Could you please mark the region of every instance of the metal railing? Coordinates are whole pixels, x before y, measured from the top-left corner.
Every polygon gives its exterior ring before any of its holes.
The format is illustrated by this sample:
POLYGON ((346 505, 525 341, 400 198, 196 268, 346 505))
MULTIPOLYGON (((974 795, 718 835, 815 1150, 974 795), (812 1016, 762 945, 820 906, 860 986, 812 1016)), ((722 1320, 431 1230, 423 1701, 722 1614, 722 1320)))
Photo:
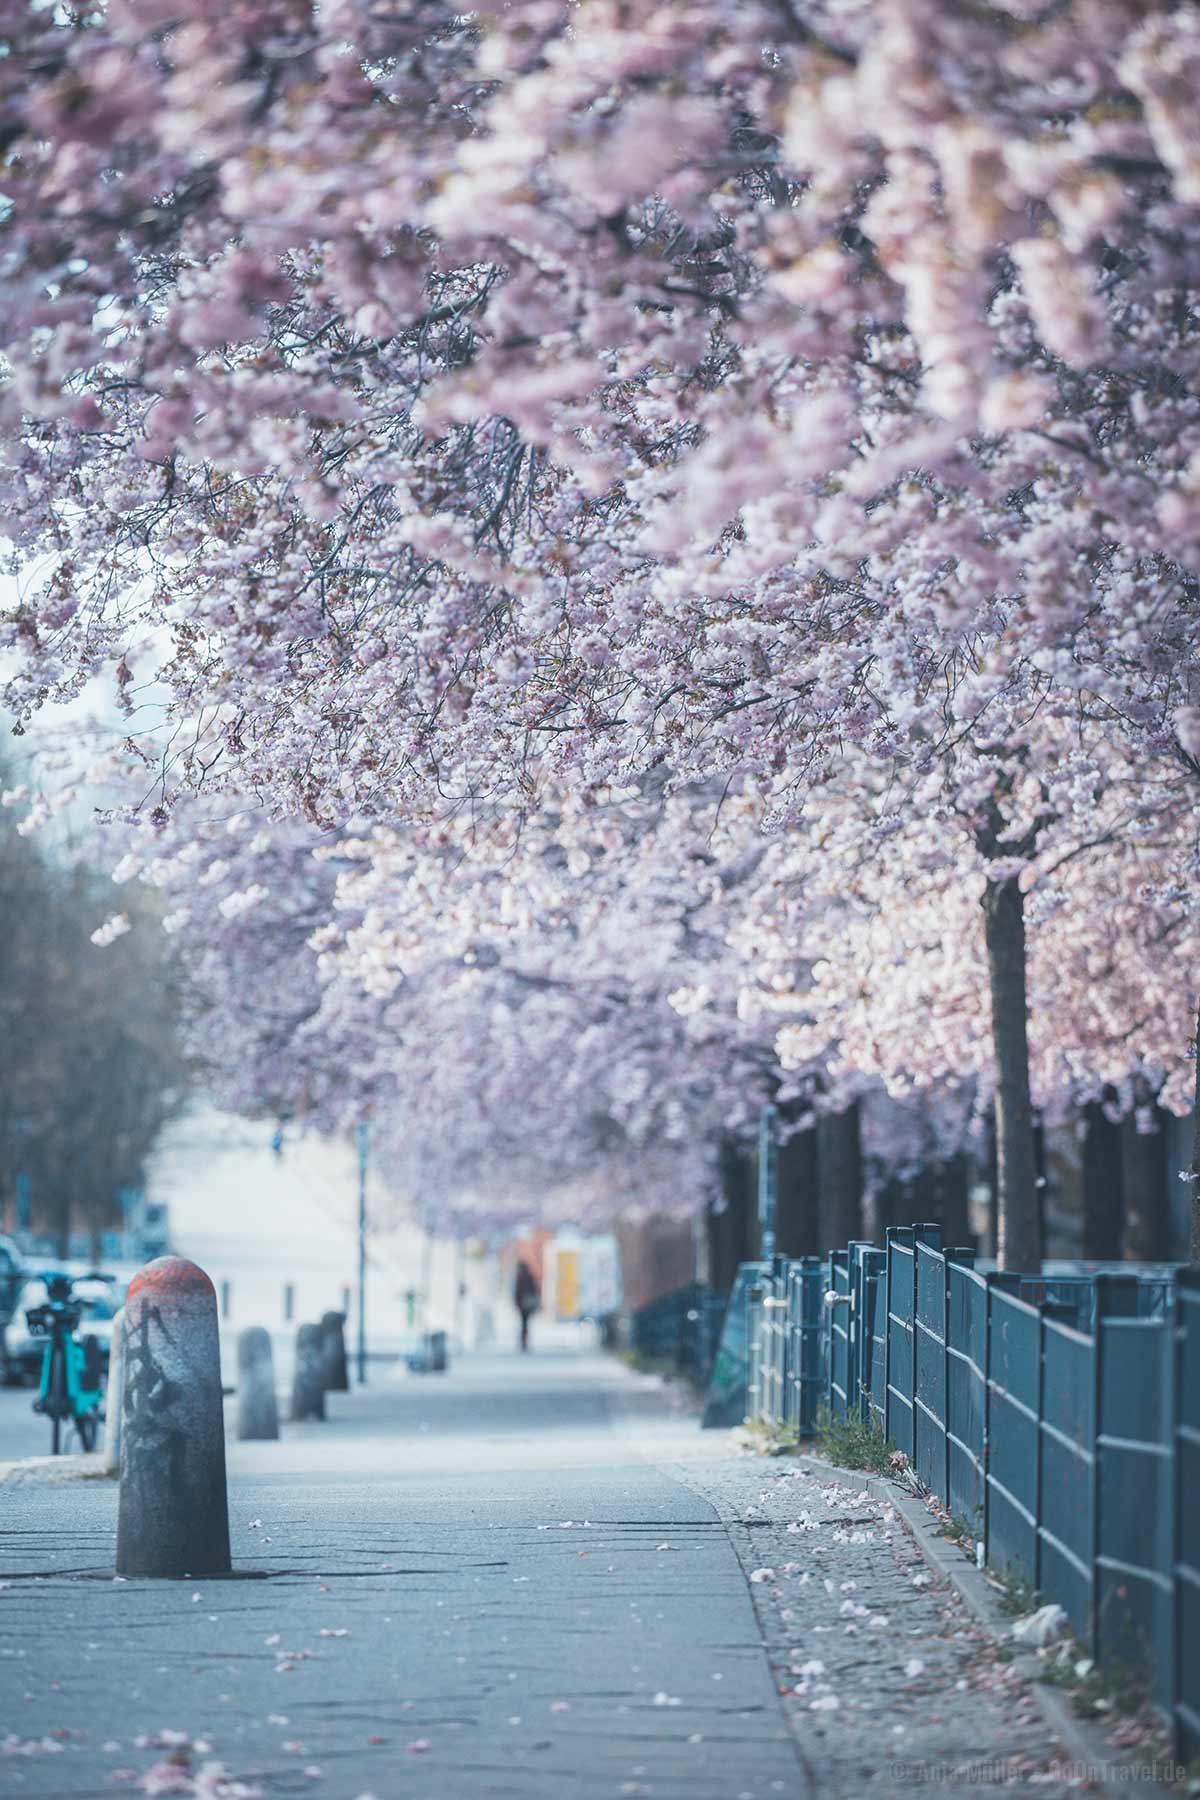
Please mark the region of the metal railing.
POLYGON ((1024 1275, 976 1271, 972 1251, 942 1248, 939 1226, 925 1224, 889 1231, 886 1250, 856 1242, 830 1256, 755 1265, 747 1301, 749 1363, 747 1416, 810 1437, 823 1410, 834 1420, 863 1420, 905 1455, 918 1479, 983 1546, 985 1561, 1066 1609, 1075 1636, 1100 1663, 1135 1665, 1147 1673, 1152 1698, 1171 1723, 1184 1760, 1200 1755, 1200 1269, 1184 1268, 1024 1275))
POLYGON ((638 1355, 671 1365, 677 1373, 701 1386, 707 1382, 714 1360, 725 1307, 725 1299, 703 1284, 693 1283, 660 1297, 630 1314, 630 1346, 638 1355))

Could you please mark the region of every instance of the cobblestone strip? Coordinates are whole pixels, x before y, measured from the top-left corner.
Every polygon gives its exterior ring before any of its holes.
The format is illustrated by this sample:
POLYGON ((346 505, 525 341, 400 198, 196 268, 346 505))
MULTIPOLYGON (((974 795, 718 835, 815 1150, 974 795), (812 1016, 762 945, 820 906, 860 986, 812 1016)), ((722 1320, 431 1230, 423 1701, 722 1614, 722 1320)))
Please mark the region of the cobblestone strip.
POLYGON ((1008 1795, 1045 1797, 1095 1791, 1093 1772, 1071 1764, 1041 1717, 1029 1686, 1009 1665, 1003 1651, 969 1615, 951 1584, 931 1572, 893 1507, 856 1486, 853 1473, 837 1479, 748 1457, 743 1463, 679 1467, 672 1472, 711 1502, 728 1527, 750 1582, 782 1704, 816 1792, 844 1796, 935 1788, 997 1789, 1008 1795))

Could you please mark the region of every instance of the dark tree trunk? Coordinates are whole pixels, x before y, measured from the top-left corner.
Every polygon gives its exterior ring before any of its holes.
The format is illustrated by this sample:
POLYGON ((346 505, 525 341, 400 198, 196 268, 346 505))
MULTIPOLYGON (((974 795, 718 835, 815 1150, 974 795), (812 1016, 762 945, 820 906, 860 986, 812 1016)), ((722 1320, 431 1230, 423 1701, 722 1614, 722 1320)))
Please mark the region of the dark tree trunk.
POLYGON ((1045 1130, 1041 1119, 1035 1115, 1034 1138, 1035 1191, 1037 1204, 1038 1238, 1041 1254, 1045 1256, 1048 1236, 1047 1221, 1048 1171, 1045 1130))
POLYGON ((731 1271, 733 1260, 731 1241, 731 1222, 728 1208, 719 1212, 715 1205, 710 1203, 706 1215, 706 1225, 708 1256, 708 1284, 718 1293, 728 1293, 731 1283, 731 1271))
POLYGON ((718 1164, 725 1206, 720 1212, 710 1209, 708 1217, 711 1284, 717 1292, 727 1293, 732 1286, 738 1264, 751 1258, 754 1211, 753 1158, 737 1140, 728 1138, 721 1145, 718 1164))
POLYGON ((1026 951, 1023 895, 1015 875, 986 885, 983 901, 990 982, 995 1075, 998 1211, 997 1260, 1002 1268, 1032 1272, 1040 1270, 1042 1250, 1035 1160, 1034 1123, 1030 1094, 1027 1028, 1026 951))
POLYGON ((1121 1126, 1122 1178, 1125 1207, 1125 1255, 1132 1259, 1152 1261, 1168 1260, 1170 1247, 1167 1140, 1164 1115, 1156 1102, 1153 1107, 1153 1130, 1140 1133, 1133 1115, 1124 1119, 1121 1126))
POLYGON ((824 1255, 862 1235, 862 1166, 859 1106, 857 1102, 841 1114, 820 1116, 817 1126, 819 1252, 824 1255))
POLYGON ((936 1165, 933 1171, 934 1217, 942 1224, 943 1243, 946 1248, 968 1248, 974 1243, 969 1230, 969 1170, 966 1155, 961 1153, 936 1165))
POLYGON ((777 1211, 776 1224, 777 1248, 780 1255, 796 1257, 818 1253, 818 1169, 817 1130, 811 1127, 795 1133, 779 1146, 777 1166, 777 1211))
POLYGON ((1102 1261, 1120 1258, 1123 1208, 1121 1130, 1106 1116, 1102 1102, 1092 1102, 1086 1107, 1082 1160, 1083 1206, 1082 1252, 1085 1259, 1102 1261))
POLYGON ((905 1184, 893 1177, 877 1187, 874 1197, 872 1229, 873 1240, 881 1246, 885 1243, 887 1228, 908 1223, 908 1207, 905 1184))

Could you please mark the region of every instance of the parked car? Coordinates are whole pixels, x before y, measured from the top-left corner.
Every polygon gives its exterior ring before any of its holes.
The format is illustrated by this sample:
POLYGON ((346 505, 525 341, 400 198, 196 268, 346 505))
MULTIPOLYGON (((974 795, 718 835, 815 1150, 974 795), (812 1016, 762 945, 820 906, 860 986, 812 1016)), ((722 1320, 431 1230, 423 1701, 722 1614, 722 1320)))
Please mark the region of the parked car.
MULTIPOLYGON (((26 1316, 28 1310, 46 1304, 48 1297, 46 1283, 40 1276, 25 1281, 20 1291, 15 1309, 3 1332, 3 1372, 6 1383, 35 1382, 39 1379, 46 1338, 30 1332, 26 1316)), ((78 1334, 80 1338, 95 1337, 99 1346, 103 1365, 107 1368, 110 1353, 114 1316, 124 1300, 119 1284, 82 1280, 76 1282, 75 1295, 85 1303, 78 1334)))
POLYGON ((20 1252, 15 1242, 7 1236, 0 1234, 0 1332, 5 1327, 12 1316, 20 1289, 26 1277, 26 1273, 20 1252))

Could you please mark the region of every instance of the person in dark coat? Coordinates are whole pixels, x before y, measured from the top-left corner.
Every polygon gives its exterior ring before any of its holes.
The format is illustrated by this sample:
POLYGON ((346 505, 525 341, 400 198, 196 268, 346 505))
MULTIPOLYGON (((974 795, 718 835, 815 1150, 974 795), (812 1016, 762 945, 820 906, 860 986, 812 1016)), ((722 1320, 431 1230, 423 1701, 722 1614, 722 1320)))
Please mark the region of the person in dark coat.
POLYGON ((520 1345, 521 1351, 528 1351, 530 1321, 540 1304, 540 1291, 536 1277, 527 1263, 522 1259, 517 1266, 514 1290, 514 1299, 521 1321, 520 1345))

